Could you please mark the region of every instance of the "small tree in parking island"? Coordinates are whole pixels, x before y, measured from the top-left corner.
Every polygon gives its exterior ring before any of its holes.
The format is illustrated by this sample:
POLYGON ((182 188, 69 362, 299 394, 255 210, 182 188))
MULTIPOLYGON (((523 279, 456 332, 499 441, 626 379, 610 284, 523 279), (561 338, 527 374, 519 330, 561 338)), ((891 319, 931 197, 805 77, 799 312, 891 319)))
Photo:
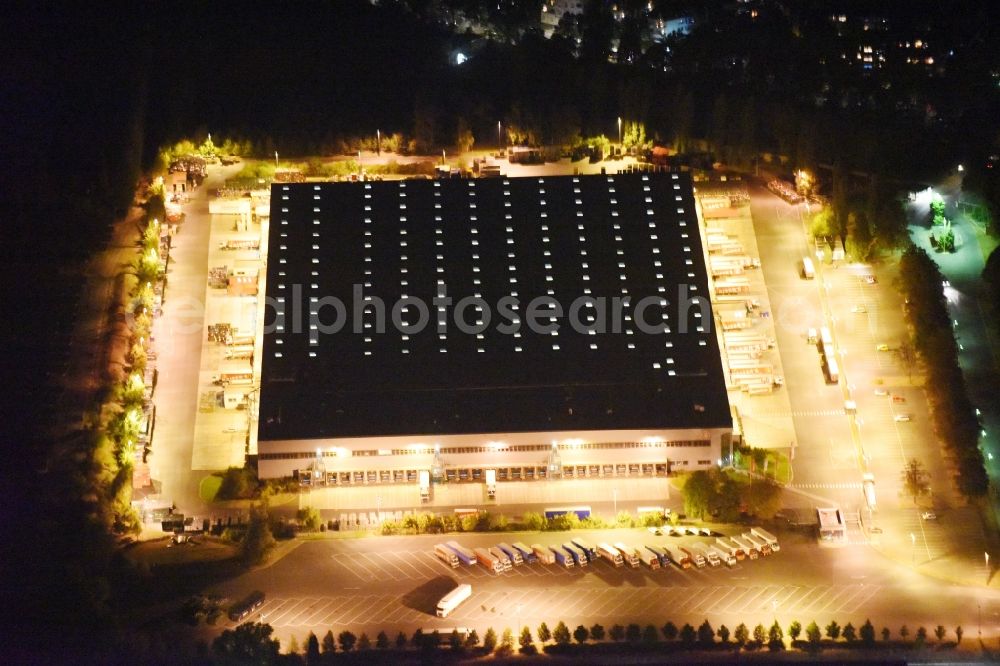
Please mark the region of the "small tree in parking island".
POLYGON ((592 638, 596 641, 603 641, 605 637, 605 628, 600 623, 593 625, 590 629, 590 634, 592 638))
POLYGON ((537 634, 539 642, 543 644, 547 643, 552 637, 551 631, 549 629, 546 623, 542 622, 539 626, 537 630, 537 634))
POLYGON ((568 645, 570 642, 570 633, 568 628, 563 621, 560 621, 553 632, 553 639, 557 645, 568 645))
POLYGON ((465 639, 465 648, 470 649, 475 649, 479 645, 480 641, 477 631, 474 629, 472 629, 465 639))
POLYGON ((496 633, 492 627, 489 627, 485 635, 483 641, 483 649, 486 654, 494 653, 497 643, 497 637, 496 633))
POLYGON ((306 657, 307 663, 316 664, 320 658, 320 645, 317 636, 312 632, 310 632, 306 642, 306 657))
POLYGON ((626 631, 626 639, 630 642, 638 642, 641 637, 641 629, 639 625, 634 623, 632 623, 627 626, 626 631))
POLYGON ((935 636, 939 642, 943 641, 946 635, 947 631, 943 625, 939 625, 934 629, 935 636))
POLYGON ((807 639, 810 645, 810 649, 819 649, 822 636, 821 629, 815 621, 812 621, 806 628, 806 633, 807 639))
POLYGON ((614 624, 610 630, 609 635, 612 640, 618 642, 624 640, 625 636, 625 628, 619 624, 614 624))
POLYGON ((834 620, 825 628, 825 632, 828 638, 835 641, 840 637, 841 629, 838 623, 834 620))
POLYGON ((404 649, 408 642, 408 638, 405 633, 401 631, 398 633, 395 641, 395 645, 397 649, 404 649))
POLYGON ((345 630, 339 634, 338 638, 341 650, 344 652, 348 652, 352 651, 357 641, 356 636, 351 632, 345 630))
POLYGON ((533 654, 537 651, 533 641, 532 635, 529 627, 524 626, 521 632, 518 640, 521 654, 533 654))
POLYGON ((678 628, 671 622, 667 622, 661 629, 665 639, 668 641, 673 641, 677 638, 678 634, 678 628))
POLYGON ((800 622, 796 620, 791 623, 788 630, 789 636, 792 641, 797 641, 802 631, 802 626, 800 622))
POLYGON ((726 625, 721 625, 717 631, 717 634, 722 644, 728 644, 730 639, 730 631, 726 625))
POLYGON ((768 646, 770 651, 779 651, 784 649, 783 631, 776 619, 768 631, 768 646))
POLYGON ((859 635, 862 642, 866 645, 872 645, 875 641, 875 630, 869 618, 866 621, 859 630, 859 635))
POLYGON ((884 627, 882 628, 881 633, 883 641, 889 641, 891 636, 891 631, 888 627, 884 627))
POLYGON ((755 643, 759 646, 763 645, 767 638, 767 631, 761 623, 755 626, 753 633, 753 638, 755 643))
POLYGON ((514 646, 514 639, 512 631, 510 628, 506 628, 503 633, 498 647, 496 651, 496 655, 503 657, 508 656, 513 652, 514 646))
POLYGON ((843 629, 843 636, 846 641, 852 643, 857 639, 856 631, 852 623, 849 622, 843 629))
POLYGON ((749 639, 749 631, 745 623, 740 623, 735 630, 734 637, 736 643, 738 647, 743 647, 749 639))
POLYGON ((371 643, 369 638, 366 633, 363 632, 360 636, 358 640, 357 647, 359 651, 366 651, 371 649, 371 643))
POLYGON ((322 642, 322 650, 324 654, 331 654, 336 652, 336 642, 332 630, 329 630, 324 636, 322 642))
POLYGON ((680 629, 680 641, 687 646, 691 646, 695 643, 697 635, 695 628, 691 625, 687 623, 680 629))
POLYGON ((589 637, 589 632, 587 628, 582 625, 578 625, 573 632, 573 637, 577 642, 581 644, 586 642, 589 637))
POLYGON ((697 633, 698 638, 697 639, 699 644, 703 646, 710 646, 714 644, 715 631, 707 619, 699 626, 697 633))
POLYGON ((925 627, 922 626, 918 628, 915 638, 917 645, 922 647, 925 643, 927 638, 927 631, 925 627))
POLYGON ((389 648, 389 639, 387 635, 384 631, 380 631, 377 635, 375 645, 377 649, 383 650, 389 648))
POLYGON ((659 635, 657 630, 654 625, 649 624, 643 629, 642 640, 644 643, 653 644, 658 642, 659 635))
POLYGON ((909 637, 910 632, 907 625, 903 624, 899 631, 900 636, 904 641, 909 637))
POLYGON ((961 643, 963 638, 964 632, 963 628, 960 625, 955 628, 956 639, 956 643, 959 644, 961 643))

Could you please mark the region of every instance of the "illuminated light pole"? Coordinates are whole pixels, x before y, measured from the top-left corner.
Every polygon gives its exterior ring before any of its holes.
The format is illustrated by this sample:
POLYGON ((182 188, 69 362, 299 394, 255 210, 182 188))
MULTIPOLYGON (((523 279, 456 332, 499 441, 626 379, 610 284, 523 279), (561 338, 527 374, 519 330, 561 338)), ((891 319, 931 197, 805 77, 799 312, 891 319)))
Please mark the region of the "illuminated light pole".
POLYGON ((377 155, 381 155, 380 148, 380 129, 377 129, 377 140, 376 147, 377 155))
POLYGON ((911 539, 911 564, 915 564, 915 534, 911 532, 909 535, 911 539))
POLYGON ((498 135, 498 149, 501 153, 505 152, 505 148, 504 143, 502 139, 501 126, 501 121, 498 121, 497 125, 498 135))
POLYGON ((617 119, 618 131, 619 147, 621 150, 622 144, 622 119, 619 115, 617 119))
POLYGON ((279 152, 275 151, 274 156, 275 156, 275 160, 276 168, 280 167, 279 166, 278 160, 279 158, 278 153, 279 152))
POLYGON ((989 554, 988 552, 984 552, 984 556, 987 573, 987 584, 989 581, 991 576, 990 575, 989 554))

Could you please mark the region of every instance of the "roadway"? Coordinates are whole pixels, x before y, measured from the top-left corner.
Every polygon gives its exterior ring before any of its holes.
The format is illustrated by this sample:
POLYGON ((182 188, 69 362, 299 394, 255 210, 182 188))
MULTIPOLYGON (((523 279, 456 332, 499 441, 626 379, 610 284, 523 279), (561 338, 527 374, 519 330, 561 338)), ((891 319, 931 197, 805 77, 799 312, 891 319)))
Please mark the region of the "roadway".
MULTIPOLYGON (((293 633, 300 641, 310 630, 322 636, 327 630, 374 634, 462 626, 484 632, 489 626, 497 630, 565 621, 568 626, 635 622, 659 627, 666 622, 699 624, 707 618, 714 626, 779 622, 786 627, 792 620, 862 624, 869 617, 878 628, 888 624, 894 631, 904 622, 912 628, 962 625, 970 637, 976 630, 981 606, 984 636, 1000 635, 1000 594, 991 590, 973 590, 929 581, 876 556, 866 547, 821 548, 808 536, 783 535, 780 553, 728 567, 682 570, 672 567, 662 570, 615 568, 602 559, 583 568, 563 569, 556 565, 526 564, 496 576, 478 565, 451 569, 432 555, 433 543, 454 539, 468 548, 517 541, 555 545, 570 540, 568 533, 512 533, 306 541, 271 566, 253 571, 209 590, 235 600, 258 588, 268 595, 260 615, 286 644, 293 633), (471 583, 474 596, 444 620, 434 617, 435 602, 458 583, 471 583)), ((634 545, 702 541, 707 538, 654 536, 642 529, 573 533, 594 543, 620 541, 634 545)))

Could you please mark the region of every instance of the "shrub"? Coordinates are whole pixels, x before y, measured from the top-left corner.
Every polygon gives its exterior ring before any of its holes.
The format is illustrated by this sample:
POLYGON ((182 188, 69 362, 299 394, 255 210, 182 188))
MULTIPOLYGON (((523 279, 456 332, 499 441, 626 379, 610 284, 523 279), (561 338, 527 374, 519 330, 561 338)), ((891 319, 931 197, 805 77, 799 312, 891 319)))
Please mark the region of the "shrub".
POLYGON ((545 519, 541 514, 533 512, 526 512, 523 517, 523 523, 526 530, 533 531, 542 531, 545 527, 545 519))

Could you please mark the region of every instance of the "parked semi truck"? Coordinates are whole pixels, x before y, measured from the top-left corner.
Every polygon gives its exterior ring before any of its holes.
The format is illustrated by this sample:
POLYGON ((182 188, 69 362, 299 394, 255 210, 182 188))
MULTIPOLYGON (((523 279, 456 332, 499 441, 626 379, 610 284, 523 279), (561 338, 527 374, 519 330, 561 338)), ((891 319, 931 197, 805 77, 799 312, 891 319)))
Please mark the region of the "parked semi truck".
POLYGON ((689 554, 676 546, 671 546, 663 548, 669 559, 669 560, 682 569, 688 569, 692 567, 693 563, 689 554))
POLYGON ((598 555, 616 567, 622 567, 624 564, 624 559, 621 553, 614 547, 606 543, 601 542, 597 547, 598 555))
POLYGON ((645 547, 654 554, 658 558, 661 568, 667 568, 672 560, 669 549, 658 546, 647 546, 645 547))
POLYGON ((461 584, 443 597, 439 602, 436 609, 437 616, 442 618, 446 617, 459 605, 466 600, 471 597, 472 591, 471 585, 467 584, 461 584))
POLYGON ((503 566, 500 561, 489 552, 488 549, 482 548, 476 548, 474 551, 478 562, 491 571, 496 574, 500 574, 503 570, 503 566))
POLYGON ((508 571, 512 569, 512 563, 509 557, 500 549, 496 547, 486 549, 490 554, 500 562, 503 571, 508 571))
POLYGON ((419 475, 420 494, 422 502, 426 502, 430 500, 430 475, 428 470, 419 470, 418 477, 419 475))
POLYGON ((742 549, 724 537, 720 537, 716 539, 716 547, 720 548, 723 551, 734 557, 739 561, 744 559, 746 555, 742 549))
POLYGON ((485 482, 488 499, 495 499, 496 493, 496 469, 485 469, 485 482))
POLYGON ((458 557, 454 551, 445 544, 436 544, 434 548, 435 555, 444 562, 453 568, 457 568, 460 564, 458 557))
POLYGON ((570 541, 563 544, 563 548, 573 556, 577 565, 581 567, 587 566, 589 559, 586 553, 583 549, 578 547, 570 541))
POLYGON ((652 570, 656 570, 661 568, 660 560, 657 554, 648 549, 648 547, 640 547, 636 551, 636 553, 643 564, 652 570))
POLYGON ((531 548, 534 554, 542 564, 553 564, 557 561, 555 555, 552 549, 543 546, 539 544, 533 544, 531 548))
POLYGON ((737 563, 737 558, 733 554, 717 545, 712 545, 708 547, 710 552, 714 552, 716 557, 718 558, 720 562, 726 564, 727 567, 734 567, 737 563))
POLYGON ((554 546, 549 549, 558 564, 566 568, 572 568, 575 563, 575 557, 568 551, 559 546, 554 546))
POLYGON ((520 551, 515 547, 505 543, 501 543, 496 547, 507 556, 513 565, 517 566, 524 563, 524 559, 520 551))
POLYGON ((455 541, 448 541, 445 545, 452 550, 462 563, 466 565, 473 565, 477 560, 476 554, 471 550, 462 546, 455 541))
POLYGON ((575 513, 580 520, 583 520, 587 518, 591 515, 591 506, 575 506, 573 507, 566 507, 546 508, 543 513, 547 519, 552 519, 570 513, 575 513))
POLYGON ((761 555, 769 555, 773 553, 768 543, 762 539, 748 532, 744 532, 742 536, 743 539, 753 544, 761 555))
POLYGON ((574 538, 571 540, 574 545, 583 550, 586 554, 588 561, 593 561, 597 559, 598 555, 597 549, 589 542, 581 538, 574 538))
POLYGON ((640 560, 636 550, 632 546, 627 546, 621 542, 615 542, 613 545, 621 554, 625 563, 633 568, 637 568, 640 564, 640 560))
POLYGON ((687 556, 696 568, 705 568, 707 561, 703 554, 698 550, 692 547, 679 547, 678 550, 687 555, 687 556))
POLYGON ((780 550, 780 546, 776 537, 762 528, 756 527, 752 527, 750 531, 752 535, 756 536, 766 542, 770 548, 772 552, 777 552, 780 550))
POLYGON ((521 557, 523 562, 530 564, 538 561, 538 558, 532 548, 529 547, 520 542, 516 542, 511 545, 517 550, 521 557))
POLYGON ((716 567, 721 565, 722 561, 718 554, 711 549, 707 544, 701 543, 696 543, 692 545, 693 551, 703 557, 711 567, 716 567))
POLYGON ((760 553, 756 546, 750 542, 740 537, 732 536, 731 539, 746 555, 750 560, 755 560, 760 557, 760 553))

